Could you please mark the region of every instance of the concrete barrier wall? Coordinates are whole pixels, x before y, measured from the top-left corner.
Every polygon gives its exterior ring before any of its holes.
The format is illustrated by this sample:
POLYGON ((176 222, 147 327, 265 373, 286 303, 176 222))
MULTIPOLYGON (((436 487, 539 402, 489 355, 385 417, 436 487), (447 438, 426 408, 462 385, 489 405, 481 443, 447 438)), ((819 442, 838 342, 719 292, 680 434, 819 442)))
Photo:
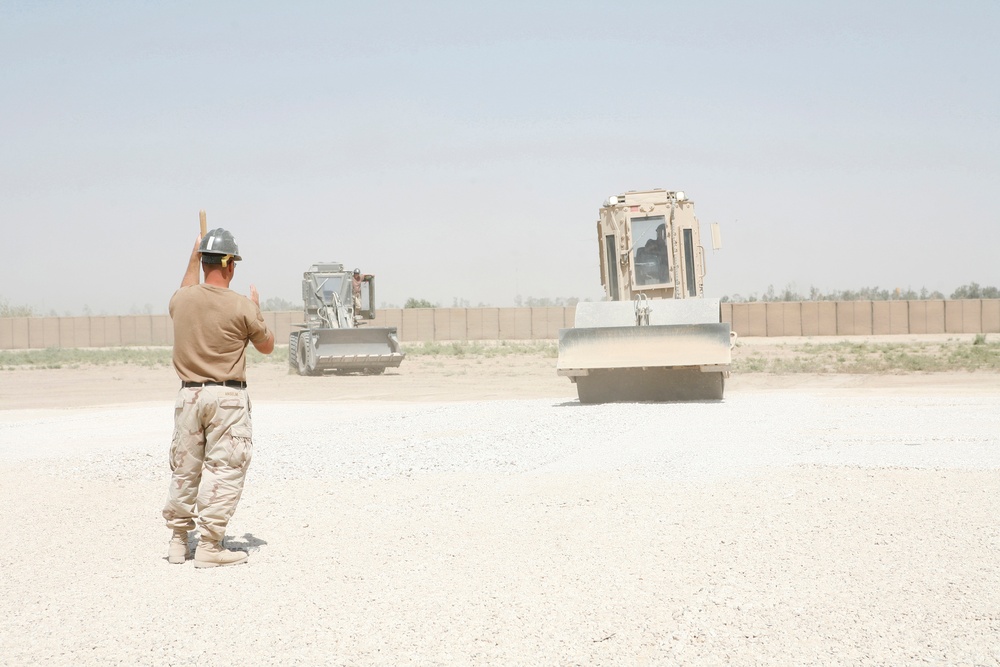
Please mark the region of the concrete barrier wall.
MULTIPOLYGON (((1000 299, 958 300, 722 303, 722 320, 729 323, 739 336, 750 337, 964 333, 1000 333, 1000 299)), ((541 308, 453 308, 381 310, 367 326, 395 327, 402 343, 470 340, 556 340, 559 329, 572 326, 575 311, 574 307, 545 307, 541 308)), ((129 316, 37 317, 0 318, 0 349, 26 349, 137 346, 170 346, 173 342, 172 324, 168 315, 133 315, 129 316)), ((264 313, 265 320, 281 345, 303 320, 301 311, 264 313)))

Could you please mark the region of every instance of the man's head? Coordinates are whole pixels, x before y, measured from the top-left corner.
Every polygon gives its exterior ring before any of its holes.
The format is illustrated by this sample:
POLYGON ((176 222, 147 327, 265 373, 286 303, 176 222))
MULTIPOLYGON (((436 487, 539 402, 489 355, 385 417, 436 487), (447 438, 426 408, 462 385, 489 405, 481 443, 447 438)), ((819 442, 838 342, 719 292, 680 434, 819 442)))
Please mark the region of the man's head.
POLYGON ((359 279, 361 274, 360 275, 360 271, 358 268, 354 268, 353 275, 354 279, 359 279))
POLYGON ((206 277, 206 281, 213 284, 220 284, 227 287, 234 276, 236 262, 242 260, 235 240, 230 232, 222 228, 217 228, 207 232, 200 243, 199 250, 201 257, 202 267, 206 277))
POLYGON ((218 228, 208 231, 203 238, 199 247, 202 264, 211 266, 218 265, 226 269, 232 262, 242 261, 238 247, 232 234, 223 228, 218 228))

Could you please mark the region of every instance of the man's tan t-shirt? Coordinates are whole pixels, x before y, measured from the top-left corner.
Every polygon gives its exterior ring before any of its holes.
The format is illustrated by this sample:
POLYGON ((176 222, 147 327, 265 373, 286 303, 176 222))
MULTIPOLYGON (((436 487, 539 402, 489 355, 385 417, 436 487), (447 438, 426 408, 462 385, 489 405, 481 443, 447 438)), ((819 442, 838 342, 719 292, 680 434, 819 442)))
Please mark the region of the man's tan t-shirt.
POLYGON ((174 293, 168 305, 174 328, 173 363, 176 371, 182 381, 195 382, 236 380, 245 382, 246 347, 249 342, 261 344, 267 341, 268 331, 259 307, 246 297, 231 290, 202 283, 181 288, 174 293))

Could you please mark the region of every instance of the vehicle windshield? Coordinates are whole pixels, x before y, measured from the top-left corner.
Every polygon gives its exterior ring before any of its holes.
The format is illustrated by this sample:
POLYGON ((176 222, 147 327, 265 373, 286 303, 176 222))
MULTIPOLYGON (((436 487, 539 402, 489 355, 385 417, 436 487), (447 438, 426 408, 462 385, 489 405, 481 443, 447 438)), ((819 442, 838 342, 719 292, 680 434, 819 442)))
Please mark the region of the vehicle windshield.
POLYGON ((631 219, 631 235, 633 247, 633 256, 634 278, 636 286, 641 286, 663 284, 669 282, 669 255, 664 216, 651 216, 631 219))
POLYGON ((344 277, 343 274, 316 274, 315 281, 317 291, 322 297, 323 302, 330 306, 333 302, 333 294, 340 294, 341 285, 344 277))

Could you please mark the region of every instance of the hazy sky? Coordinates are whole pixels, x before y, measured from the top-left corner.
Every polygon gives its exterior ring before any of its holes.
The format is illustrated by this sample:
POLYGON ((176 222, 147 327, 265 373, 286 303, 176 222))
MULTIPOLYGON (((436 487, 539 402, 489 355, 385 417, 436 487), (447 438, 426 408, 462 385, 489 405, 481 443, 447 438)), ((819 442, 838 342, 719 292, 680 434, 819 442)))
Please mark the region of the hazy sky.
POLYGON ((209 226, 232 230, 244 255, 233 288, 300 303, 301 272, 315 261, 339 261, 377 275, 378 304, 402 305, 409 296, 439 303, 514 305, 516 296, 601 298, 595 225, 601 200, 630 189, 683 189, 695 203, 707 246, 709 222, 721 223, 724 249, 708 253, 707 295, 752 294, 792 286, 803 293, 869 287, 950 290, 971 281, 998 286, 1000 159, 1000 4, 996 0, 944 2, 390 2, 0 2, 0 300, 58 314, 165 312, 198 231, 198 210, 207 209, 209 226))

